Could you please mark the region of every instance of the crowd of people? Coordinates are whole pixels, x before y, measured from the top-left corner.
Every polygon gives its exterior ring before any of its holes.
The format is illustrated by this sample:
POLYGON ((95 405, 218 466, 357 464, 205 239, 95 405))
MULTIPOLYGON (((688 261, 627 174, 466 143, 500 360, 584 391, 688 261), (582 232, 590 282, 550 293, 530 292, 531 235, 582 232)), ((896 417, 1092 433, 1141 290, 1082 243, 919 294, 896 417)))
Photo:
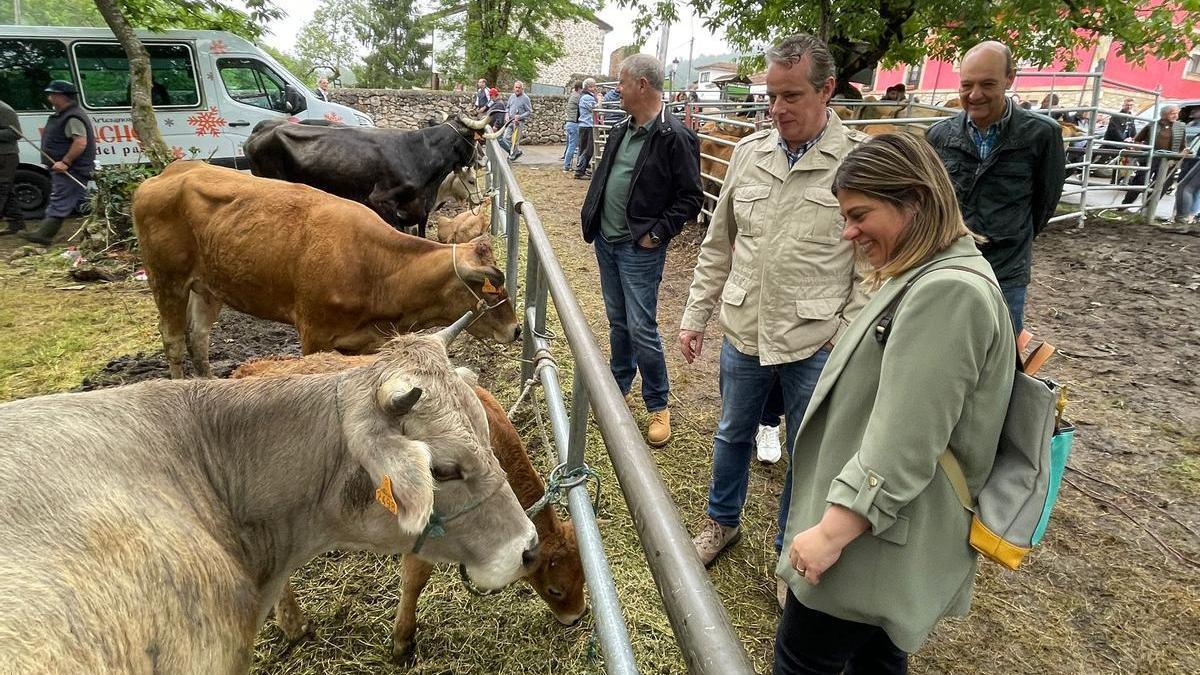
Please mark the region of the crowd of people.
MULTIPOLYGON (((1012 388, 1017 334, 1023 323, 1034 241, 1052 215, 1062 190, 1065 162, 1061 128, 1051 118, 1024 110, 1006 94, 1015 79, 1015 61, 1006 45, 988 41, 968 50, 962 61, 961 113, 932 126, 925 141, 908 134, 865 135, 844 125, 828 105, 835 86, 834 61, 825 44, 813 36, 793 35, 766 52, 770 126, 738 142, 697 259, 676 342, 687 364, 702 356, 709 319, 719 316, 721 413, 714 438, 707 508, 692 544, 706 567, 738 542, 757 424, 772 404, 783 410, 790 467, 780 499, 776 578, 782 612, 775 643, 775 673, 906 672, 908 654, 918 649, 940 618, 969 610, 976 556, 967 544, 970 517, 937 463, 948 447, 974 490, 980 489, 991 468, 1012 388), (886 343, 876 338, 883 311, 892 311, 886 343), (772 391, 781 392, 781 404, 768 401, 772 391)), ((634 376, 640 372, 649 446, 670 443, 669 381, 657 305, 669 242, 702 207, 698 139, 663 102, 663 66, 653 57, 635 54, 621 64, 618 90, 627 118, 613 126, 581 210, 582 237, 594 246, 607 318, 612 375, 632 407, 634 376)), ((567 110, 567 124, 580 125, 574 105, 588 96, 592 83, 585 82, 567 110)))

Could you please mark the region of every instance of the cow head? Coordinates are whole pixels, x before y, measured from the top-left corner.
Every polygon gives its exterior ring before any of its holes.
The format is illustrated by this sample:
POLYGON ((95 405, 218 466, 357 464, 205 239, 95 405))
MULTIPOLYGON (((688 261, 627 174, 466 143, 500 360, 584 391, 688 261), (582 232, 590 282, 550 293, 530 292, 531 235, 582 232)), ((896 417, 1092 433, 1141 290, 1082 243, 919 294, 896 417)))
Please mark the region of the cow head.
POLYGON ((456 119, 462 126, 475 132, 477 139, 486 140, 496 138, 501 135, 501 131, 487 131, 487 119, 474 119, 463 114, 458 114, 456 119))
POLYGON ((552 611, 557 621, 564 625, 573 625, 586 613, 586 601, 584 593, 583 568, 576 541, 575 529, 558 520, 556 527, 559 535, 543 542, 538 563, 529 573, 527 580, 552 611))
POLYGON ((473 389, 474 379, 454 370, 447 356, 446 343, 442 336, 409 334, 391 340, 372 365, 345 373, 340 397, 344 405, 343 430, 352 457, 362 469, 345 484, 342 504, 367 505, 363 511, 383 523, 400 521, 399 537, 383 538, 382 550, 410 550, 416 541, 421 540, 420 556, 435 562, 462 563, 473 582, 483 588, 500 588, 525 575, 536 561, 538 544, 535 529, 524 513, 490 447, 486 414, 473 389), (397 447, 422 449, 425 461, 400 463, 391 459, 397 447))
POLYGON ((448 297, 445 306, 458 311, 463 307, 473 308, 479 316, 466 330, 479 339, 492 339, 502 343, 515 342, 520 336, 520 326, 512 303, 504 286, 505 274, 497 267, 487 235, 482 235, 466 243, 455 245, 452 251, 457 279, 451 282, 446 290, 448 297))

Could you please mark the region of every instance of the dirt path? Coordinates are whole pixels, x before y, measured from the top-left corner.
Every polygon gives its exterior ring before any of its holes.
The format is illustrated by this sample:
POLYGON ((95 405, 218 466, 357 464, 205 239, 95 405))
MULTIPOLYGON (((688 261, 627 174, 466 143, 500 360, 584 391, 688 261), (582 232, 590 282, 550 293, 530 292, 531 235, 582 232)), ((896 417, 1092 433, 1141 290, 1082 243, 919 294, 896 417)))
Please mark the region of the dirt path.
MULTIPOLYGON (((1084 231, 1055 228, 1038 239, 1027 322, 1031 330, 1061 349, 1047 371, 1072 389, 1069 413, 1080 427, 1068 478, 1045 542, 1019 572, 1002 572, 994 565, 982 564, 972 616, 945 622, 913 660, 914 672, 1200 672, 1200 568, 1183 560, 1200 561, 1200 385, 1197 381, 1200 238, 1162 233, 1142 225, 1095 221, 1084 231)), ((679 436, 656 456, 686 524, 694 525, 703 513, 711 456, 711 439, 719 412, 717 361, 720 332, 714 320, 708 328, 703 356, 690 366, 684 363, 674 340, 703 232, 691 227, 672 242, 658 306, 672 388, 672 412, 679 436)), ((710 572, 749 650, 760 665, 767 661, 776 618, 772 596, 774 515, 785 466, 752 466, 744 541, 710 572)), ((536 205, 601 345, 607 338, 593 252, 580 239, 577 212, 588 184, 539 167, 522 168, 518 175, 526 196, 536 205)))

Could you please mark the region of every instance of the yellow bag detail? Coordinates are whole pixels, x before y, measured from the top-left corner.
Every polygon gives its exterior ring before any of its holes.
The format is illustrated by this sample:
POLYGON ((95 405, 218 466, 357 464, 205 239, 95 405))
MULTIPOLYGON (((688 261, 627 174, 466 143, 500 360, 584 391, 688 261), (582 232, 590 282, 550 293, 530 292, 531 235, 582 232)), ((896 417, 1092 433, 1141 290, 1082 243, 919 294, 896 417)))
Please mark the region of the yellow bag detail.
POLYGON ((1026 554, 1030 552, 1031 548, 1024 548, 1014 545, 992 532, 980 521, 978 517, 973 515, 971 525, 969 541, 972 547, 981 554, 995 562, 1003 565, 1011 570, 1016 570, 1026 554))

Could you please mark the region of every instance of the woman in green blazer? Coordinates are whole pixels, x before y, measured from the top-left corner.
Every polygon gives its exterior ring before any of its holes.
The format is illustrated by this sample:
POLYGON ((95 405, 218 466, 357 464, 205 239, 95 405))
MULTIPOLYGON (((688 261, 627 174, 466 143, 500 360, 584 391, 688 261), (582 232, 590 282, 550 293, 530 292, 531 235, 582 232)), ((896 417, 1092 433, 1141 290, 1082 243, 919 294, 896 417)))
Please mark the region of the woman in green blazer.
POLYGON ((968 612, 977 557, 968 543, 970 519, 938 464, 938 456, 949 447, 962 467, 973 495, 981 489, 993 463, 1014 377, 1015 342, 1008 312, 990 268, 963 222, 947 172, 929 145, 909 134, 885 134, 848 153, 833 183, 846 223, 844 238, 853 241, 874 269, 869 281, 878 289, 831 353, 808 407, 794 446, 792 502, 777 573, 790 588, 775 643, 775 673, 906 672, 907 654, 918 649, 941 616, 968 612), (907 280, 924 273, 900 301, 885 344, 876 340, 876 328, 881 314, 907 280), (949 268, 945 266, 969 267, 988 277, 949 268))

